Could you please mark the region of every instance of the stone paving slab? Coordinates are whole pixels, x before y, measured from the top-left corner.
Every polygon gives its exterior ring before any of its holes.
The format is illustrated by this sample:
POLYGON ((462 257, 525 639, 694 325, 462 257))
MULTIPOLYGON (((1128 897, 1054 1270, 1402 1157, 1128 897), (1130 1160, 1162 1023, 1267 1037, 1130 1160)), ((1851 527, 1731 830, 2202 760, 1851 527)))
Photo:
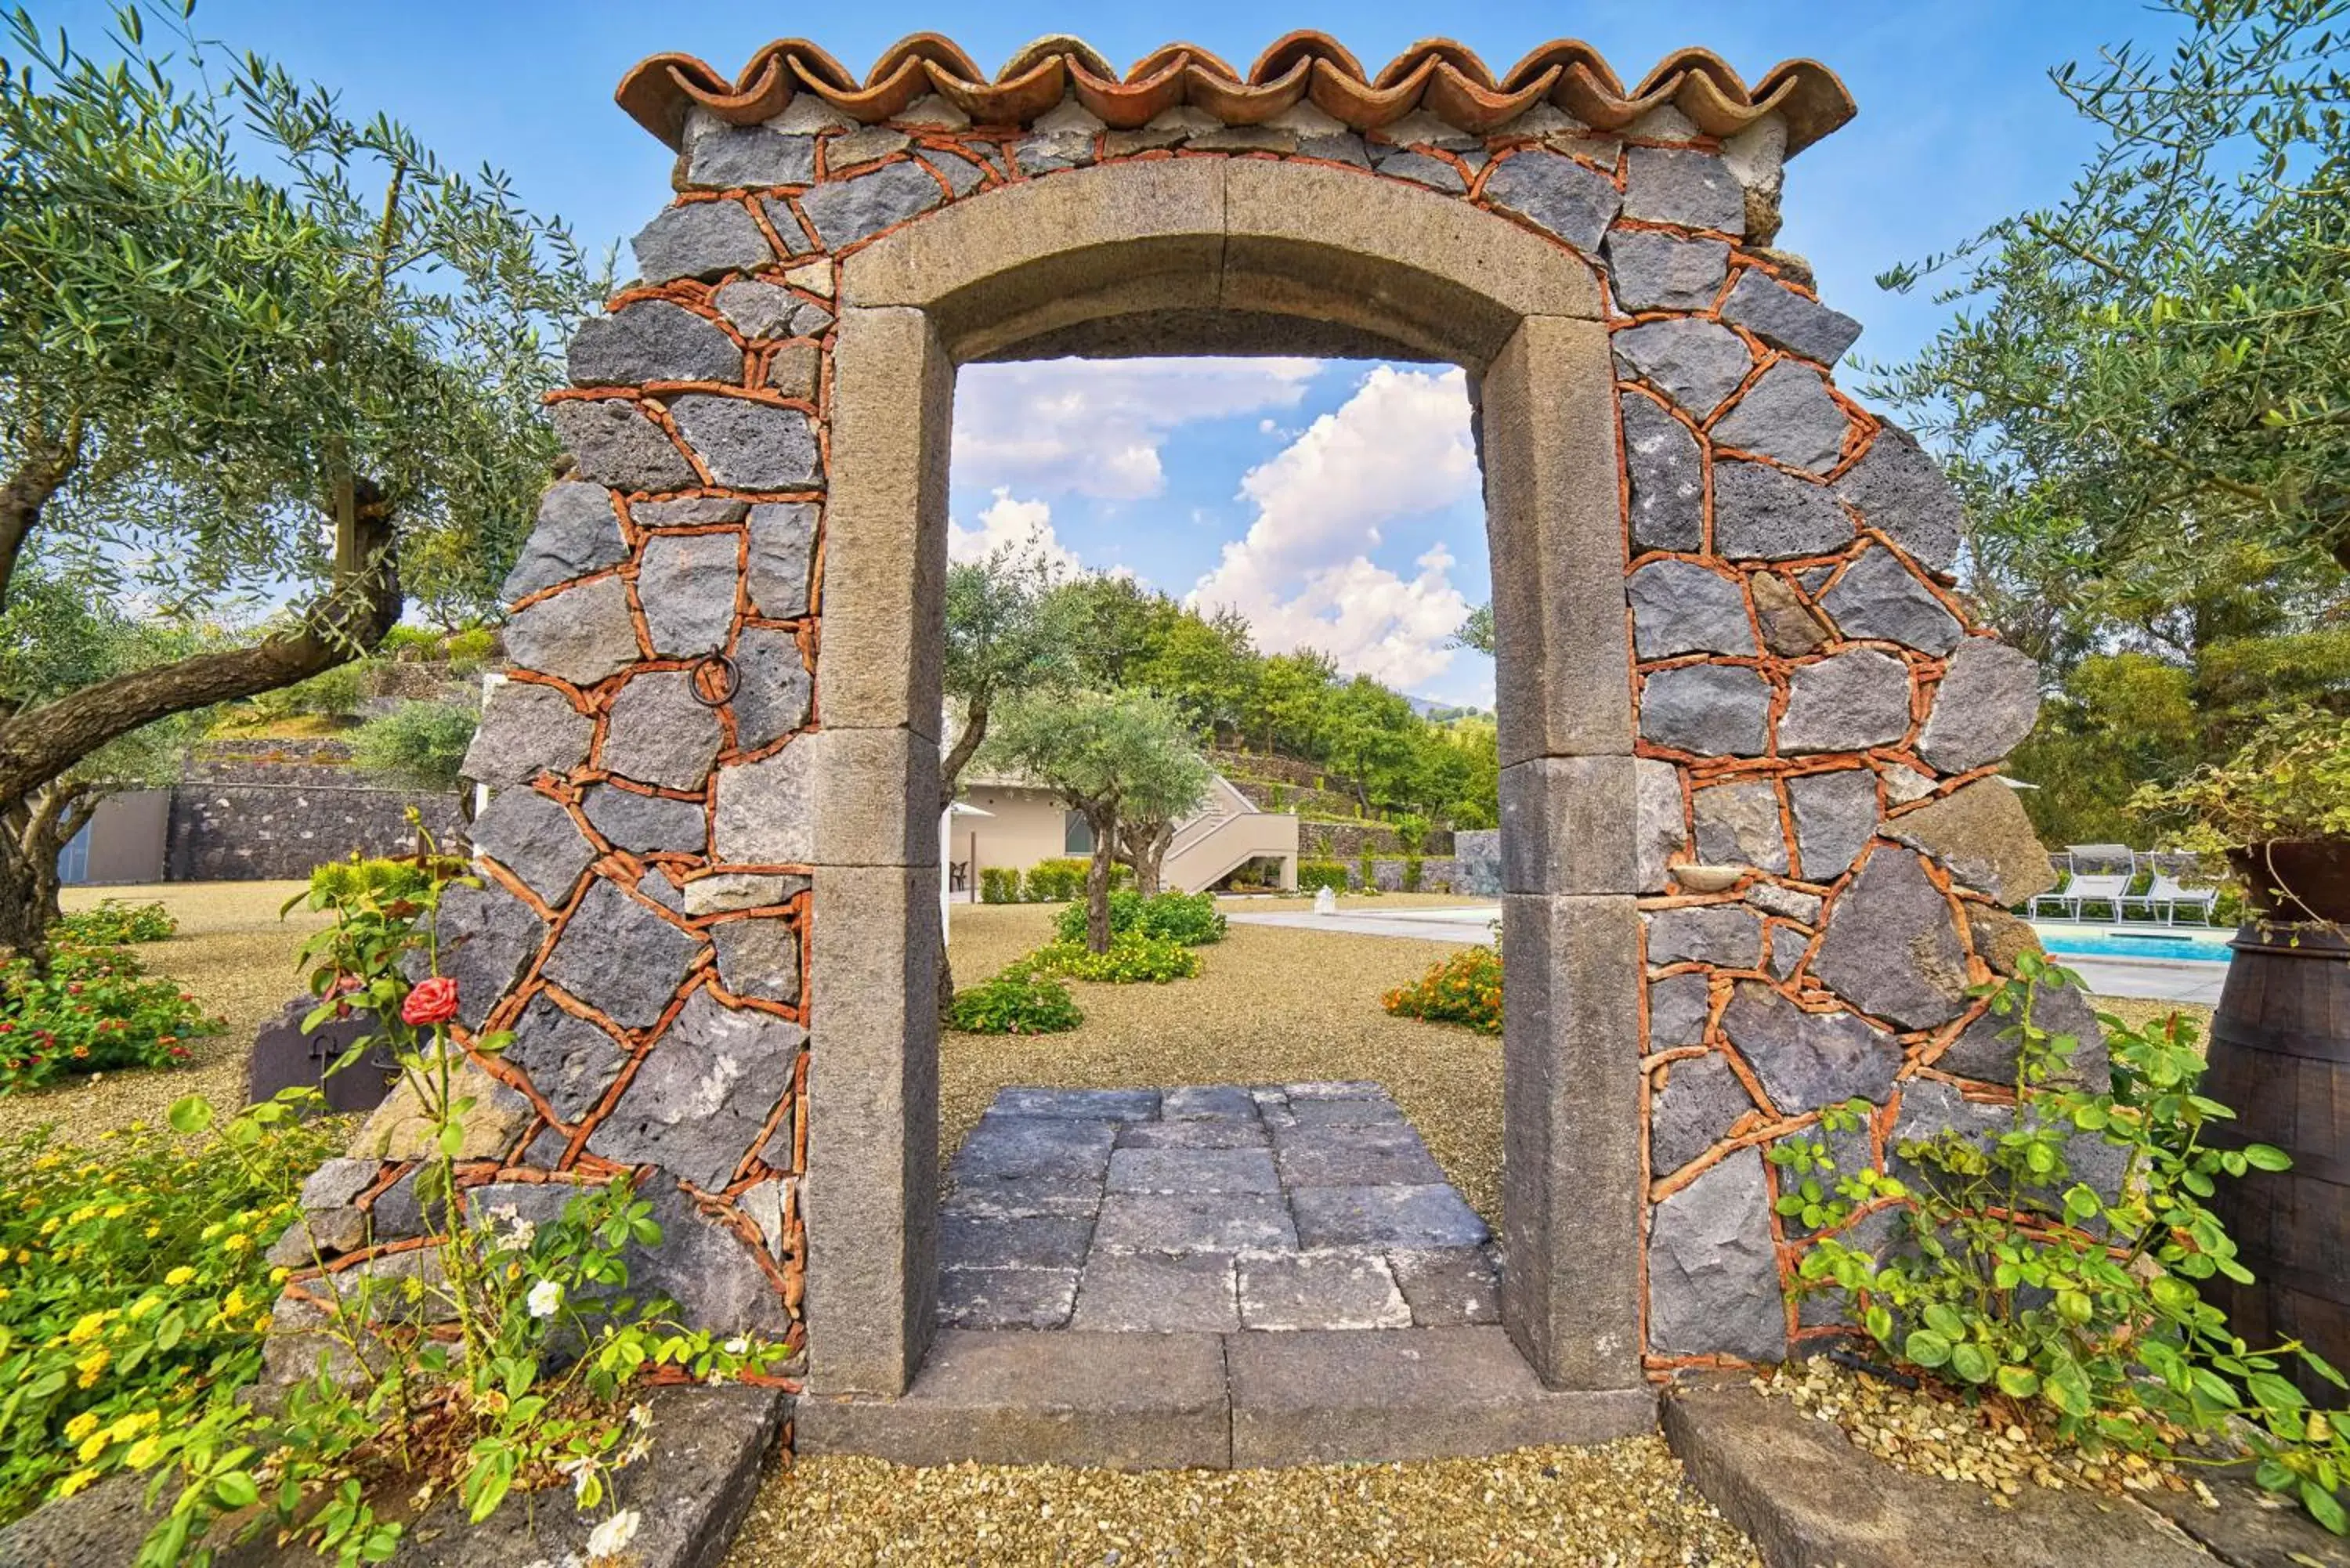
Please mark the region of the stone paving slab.
POLYGON ((1159 1091, 1136 1090, 1013 1087, 1000 1091, 991 1109, 992 1114, 1131 1121, 1152 1120, 1159 1116, 1159 1091))
POLYGON ((1495 1250, 1484 1224, 1448 1184, 1417 1133, 1377 1083, 1336 1081, 1134 1090, 1004 1089, 952 1158, 942 1210, 937 1321, 948 1329, 1211 1334, 1482 1327, 1498 1322, 1499 1282, 1495 1250))
POLYGON ((998 1220, 953 1211, 941 1217, 941 1259, 943 1269, 1076 1268, 1085 1262, 1096 1223, 1091 1216, 1045 1215, 1018 1219, 998 1220))
POLYGON ((1255 1148, 1129 1148, 1112 1150, 1107 1189, 1111 1193, 1215 1194, 1222 1193, 1278 1194, 1282 1187, 1271 1152, 1255 1148))
POLYGON ((1342 1126, 1299 1127, 1275 1134, 1274 1149, 1284 1180, 1293 1187, 1326 1186, 1421 1185, 1443 1182, 1442 1174, 1416 1132, 1407 1125, 1357 1124, 1342 1126))
POLYGON ((1202 1194, 1116 1193, 1107 1194, 1093 1240, 1099 1249, 1167 1252, 1213 1251, 1296 1247, 1299 1240, 1282 1196, 1278 1192, 1202 1194))
POLYGON ((1486 1325, 1499 1324, 1500 1273, 1489 1248, 1464 1247, 1423 1251, 1398 1251, 1388 1254, 1389 1266, 1418 1324, 1439 1327, 1486 1325))
POLYGON ((1054 1329, 1068 1324, 1076 1300, 1080 1272, 1075 1268, 961 1268, 942 1269, 938 1301, 939 1322, 949 1326, 1012 1329, 1054 1329))
POLYGON ((1382 1246, 1419 1249, 1477 1245, 1489 1238, 1488 1228, 1450 1185, 1293 1188, 1289 1193, 1302 1246, 1382 1246))
POLYGON ((1271 1134, 1253 1115, 1249 1121, 1210 1119, 1130 1124, 1120 1128, 1117 1136, 1115 1148, 1263 1148, 1271 1147, 1271 1134))
POLYGON ((1202 1119, 1253 1121, 1257 1115, 1256 1102, 1248 1090, 1237 1085, 1181 1086, 1163 1091, 1159 1118, 1170 1123, 1202 1119))
POLYGON ((1108 1154, 1117 1135, 1118 1121, 990 1114, 982 1117, 956 1154, 950 1174, 1013 1178, 1047 1176, 1099 1179, 1106 1172, 1108 1154))
POLYGON ((1204 1252, 1179 1256, 1102 1251, 1093 1254, 1082 1274, 1072 1328, 1112 1332, 1236 1332, 1242 1325, 1235 1293, 1233 1253, 1204 1252))
POLYGON ((1358 1330, 1411 1328, 1414 1317, 1382 1254, 1367 1251, 1332 1251, 1303 1253, 1245 1254, 1239 1260, 1237 1282, 1242 1326, 1261 1330, 1358 1330))

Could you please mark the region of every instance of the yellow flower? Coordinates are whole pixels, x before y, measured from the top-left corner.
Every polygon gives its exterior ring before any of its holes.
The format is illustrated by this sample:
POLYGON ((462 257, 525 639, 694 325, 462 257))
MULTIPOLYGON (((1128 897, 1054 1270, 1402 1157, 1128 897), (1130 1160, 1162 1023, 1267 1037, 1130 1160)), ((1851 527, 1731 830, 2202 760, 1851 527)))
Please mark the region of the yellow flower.
MULTIPOLYGON (((58 1217, 53 1215, 44 1221, 39 1233, 45 1237, 55 1233, 62 1222, 58 1217)), ((29 1251, 20 1253, 19 1262, 30 1262, 29 1251)))
POLYGON ((253 1243, 251 1236, 241 1232, 228 1236, 221 1244, 225 1251, 237 1252, 250 1249, 253 1243))
POLYGON ((85 1314, 74 1324, 66 1336, 67 1343, 73 1345, 83 1344, 93 1338, 102 1330, 109 1314, 103 1310, 85 1314))
POLYGON ((57 1497, 60 1499, 68 1498, 84 1490, 98 1479, 99 1471, 86 1468, 70 1474, 58 1483, 56 1492, 57 1497))
POLYGON ((166 1274, 164 1282, 167 1285, 175 1287, 184 1285, 195 1277, 195 1271, 190 1266, 182 1265, 174 1268, 166 1274))
POLYGON ((161 1226, 158 1223, 149 1225, 144 1233, 147 1239, 156 1239, 161 1234, 161 1226))
POLYGON ((143 1469, 149 1468, 161 1457, 161 1446, 160 1438, 151 1436, 140 1439, 131 1447, 125 1457, 125 1461, 131 1469, 143 1469))
POLYGON ((112 1440, 109 1433, 101 1431, 90 1435, 80 1443, 77 1450, 77 1458, 82 1464, 88 1464, 95 1460, 109 1445, 112 1440))
POLYGON ((98 1427, 99 1418, 95 1412, 86 1410, 71 1418, 64 1427, 64 1435, 68 1441, 78 1443, 98 1427))
POLYGON ((247 1304, 243 1294, 241 1287, 233 1289, 224 1302, 221 1309, 224 1315, 232 1317, 244 1310, 247 1304))
POLYGON ((110 1220, 120 1218, 128 1212, 128 1205, 119 1203, 109 1206, 104 1212, 104 1218, 110 1220))
POLYGON ((94 1386, 111 1358, 108 1350, 102 1345, 95 1348, 75 1365, 81 1375, 77 1384, 79 1387, 87 1389, 94 1386))
POLYGON ((131 1412, 116 1420, 109 1429, 110 1437, 117 1441, 128 1440, 158 1425, 160 1421, 160 1415, 156 1410, 150 1409, 131 1412))

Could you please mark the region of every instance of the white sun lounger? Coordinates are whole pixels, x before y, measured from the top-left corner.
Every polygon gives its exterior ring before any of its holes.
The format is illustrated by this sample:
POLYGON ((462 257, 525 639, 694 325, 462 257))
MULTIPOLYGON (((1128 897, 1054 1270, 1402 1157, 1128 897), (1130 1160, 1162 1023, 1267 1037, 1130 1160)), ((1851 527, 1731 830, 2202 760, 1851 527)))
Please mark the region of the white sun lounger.
POLYGON ((2067 860, 2074 869, 2067 886, 2060 892, 2043 895, 2033 900, 2031 912, 2039 914, 2043 903, 2054 903, 2069 919, 2083 920, 2085 905, 2106 903, 2119 919, 2123 901, 2137 867, 2136 853, 2124 845, 2086 845, 2068 846, 2067 860), (2096 870, 2079 869, 2085 863, 2101 868, 2096 870))
POLYGON ((2194 909, 2207 926, 2211 922, 2219 895, 2216 888, 2189 888, 2169 874, 2157 870, 2146 893, 2126 898, 2124 906, 2145 905, 2150 920, 2156 909, 2160 908, 2164 924, 2175 924, 2178 910, 2183 907, 2194 909))

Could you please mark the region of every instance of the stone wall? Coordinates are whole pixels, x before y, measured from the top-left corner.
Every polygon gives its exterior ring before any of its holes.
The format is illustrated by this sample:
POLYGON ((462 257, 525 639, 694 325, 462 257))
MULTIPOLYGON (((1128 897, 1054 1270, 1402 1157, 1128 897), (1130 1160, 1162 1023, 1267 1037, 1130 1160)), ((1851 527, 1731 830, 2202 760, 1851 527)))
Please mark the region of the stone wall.
POLYGON ((1454 887, 1456 891, 1493 898, 1502 892, 1501 834, 1497 828, 1458 832, 1454 835, 1453 854, 1455 862, 1454 887))
MULTIPOLYGON (((1498 609, 1503 654, 1503 884, 1513 904, 1511 1049, 1550 1076, 1592 1041, 1639 1041, 1638 1093, 1580 1143, 1621 1154, 1620 1187, 1544 1195, 1538 1229, 1513 1236, 1512 1266, 1550 1272, 1529 1336, 1547 1376, 1616 1376, 1636 1324, 1649 1370, 1778 1355, 1835 1313, 1783 1290, 1806 1239, 1773 1211, 1773 1140, 1810 1132, 1823 1106, 1857 1095, 1877 1108, 1839 1158, 1876 1165, 1891 1139, 1976 1122, 2004 1071, 1996 1025, 1968 994, 2017 944, 2001 908, 2045 885, 2048 866, 1993 766, 2033 721, 2037 671, 1974 620, 1954 587, 1959 509, 1929 458, 1835 388, 1828 373, 1860 328, 1817 300, 1801 259, 1772 249, 1783 153, 1828 125, 1704 100, 1712 135, 1669 106, 1596 130, 1529 87, 1503 119, 1466 89, 1364 133, 1304 99, 1241 125, 1183 104, 1114 130, 1074 97, 980 126, 949 99, 897 96, 867 124, 787 86, 751 124, 678 107, 679 198, 633 241, 641 276, 577 332, 552 420, 575 456, 506 587, 515 679, 493 697, 468 771, 499 790, 475 833, 487 887, 445 906, 466 1031, 513 1027, 514 1048, 487 1066, 512 1114, 477 1141, 466 1179, 509 1189, 644 1170, 698 1285, 680 1297, 706 1322, 801 1334, 810 984, 878 1052, 929 1010, 927 956, 899 939, 885 961, 837 929, 812 973, 809 877, 819 858, 861 889, 858 917, 879 921, 931 896, 922 845, 892 840, 875 787, 920 795, 927 742, 908 728, 814 727, 818 709, 892 711, 924 652, 882 638, 817 653, 831 522, 843 258, 909 223, 1090 170, 1146 181, 1211 160, 1271 192, 1292 163, 1337 224, 1333 181, 1462 203, 1442 244, 1541 247, 1548 272, 1602 281, 1614 353, 1613 425, 1579 438, 1621 451, 1621 559, 1576 557, 1577 580, 1523 578, 1498 609), (1586 1301, 1559 1293, 1569 1230, 1638 1196, 1644 1272, 1611 1235, 1586 1301), (1617 608, 1629 613, 1631 668, 1575 666, 1617 608), (1608 703, 1630 690, 1637 734, 1607 734, 1608 703)), ((903 1308, 908 1323, 843 1324, 884 1393, 926 1334, 927 1282, 874 1275, 924 1257, 902 1189, 834 1197, 868 1233, 849 1291, 903 1308)), ((896 424, 930 418, 947 380, 925 311, 889 304, 849 312, 865 367, 905 365, 896 424)), ((926 1182, 921 1069, 857 1095, 871 1157, 829 1157, 879 1182, 926 1182)), ((920 603, 927 572, 906 507, 854 513, 871 603, 920 603)), ((1567 309, 1476 329, 1519 377, 1593 325, 1567 309)), ((1399 337, 1438 298, 1467 268, 1398 306, 1399 337)), ((354 1191, 388 1193, 404 1175, 393 1149, 354 1191)), ((1333 277, 1381 241, 1326 239, 1333 277)), ((1560 458, 1490 479, 1489 487, 1550 483, 1560 458)), ((1227 329, 1180 314, 1161 348, 1227 329)), ((1153 204, 1091 174, 1105 205, 1153 204)), ((1572 1104, 1603 1104, 1575 1068, 1572 1104)))
POLYGON ((463 847, 464 826, 457 800, 370 785, 349 768, 348 747, 330 740, 212 742, 192 760, 182 783, 172 787, 167 834, 166 877, 173 881, 307 878, 317 865, 357 853, 370 856, 411 853, 416 838, 405 813, 414 805, 437 841, 463 847))

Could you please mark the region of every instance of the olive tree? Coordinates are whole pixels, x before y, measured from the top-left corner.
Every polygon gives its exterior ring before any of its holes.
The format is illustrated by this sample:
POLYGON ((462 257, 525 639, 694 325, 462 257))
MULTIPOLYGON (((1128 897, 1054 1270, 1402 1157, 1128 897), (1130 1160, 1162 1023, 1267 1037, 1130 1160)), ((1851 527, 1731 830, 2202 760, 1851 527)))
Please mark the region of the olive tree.
MULTIPOLYGON (((0 711, 34 708, 63 691, 192 652, 201 645, 200 634, 149 618, 134 617, 107 600, 91 601, 63 579, 30 567, 19 572, 15 597, 0 615, 0 711)), ((140 727, 99 746, 0 811, 0 881, 22 891, 25 923, 37 935, 59 917, 58 857, 108 796, 123 790, 170 784, 202 722, 197 713, 181 713, 140 727)))
MULTIPOLYGON (((537 402, 557 379, 551 326, 598 295, 565 230, 524 210, 497 173, 456 173, 389 119, 354 119, 332 96, 254 55, 231 56, 197 37, 187 0, 177 9, 124 8, 99 57, 11 13, 0 85, 0 607, 32 570, 149 615, 191 622, 254 594, 293 600, 255 634, 0 704, 0 814, 15 811, 107 745, 166 717, 286 686, 361 655, 402 613, 403 577, 431 603, 491 600, 558 452, 537 402)), ((18 867, 0 863, 0 952, 36 946, 38 909, 18 867)))
POLYGON ((1021 695, 1003 704, 984 754, 993 763, 1053 793, 1087 821, 1093 841, 1086 881, 1088 949, 1106 952, 1110 938, 1108 898, 1112 864, 1128 815, 1139 821, 1171 821, 1196 808, 1209 789, 1211 774, 1179 710, 1163 696, 1129 690, 1108 691, 1081 689, 1048 695, 1021 695))
POLYGON ((2059 67, 2053 82, 2097 133, 2098 144, 2061 201, 2003 219, 1956 252, 1890 272, 1879 282, 1904 290, 1932 278, 1955 315, 1919 356, 1877 373, 1870 389, 1937 438, 1969 505, 1968 585, 2008 634, 2046 663, 2060 683, 2015 768, 2047 787, 2028 799, 2042 831, 2059 839, 2129 834, 2131 791, 2229 753, 2278 700, 2342 706, 2350 648, 2350 75, 2345 75, 2346 0, 2168 0, 2175 44, 2111 48, 2095 65, 2059 67), (2143 703, 2158 689, 2180 695, 2195 722, 2156 723, 2143 703))
POLYGON ((1075 675, 1076 607, 1053 563, 1035 547, 1000 545, 979 561, 951 566, 946 584, 942 687, 949 702, 956 708, 958 729, 941 764, 942 811, 953 802, 963 772, 985 741, 995 703, 1008 696, 1064 684, 1075 675))

